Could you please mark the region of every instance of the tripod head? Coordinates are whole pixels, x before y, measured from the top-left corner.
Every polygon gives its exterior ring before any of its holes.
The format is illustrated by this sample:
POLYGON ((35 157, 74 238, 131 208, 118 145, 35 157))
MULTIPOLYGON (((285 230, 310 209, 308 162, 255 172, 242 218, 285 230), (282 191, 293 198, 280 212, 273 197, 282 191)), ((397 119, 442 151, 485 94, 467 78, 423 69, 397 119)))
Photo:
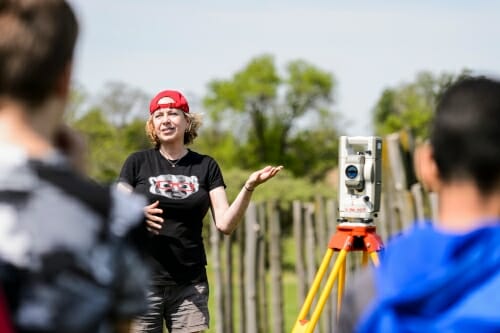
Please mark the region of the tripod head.
POLYGON ((381 137, 371 136, 364 137, 360 136, 349 137, 347 136, 341 136, 339 150, 339 222, 352 223, 372 223, 380 208, 381 182, 381 163, 382 141, 381 137))

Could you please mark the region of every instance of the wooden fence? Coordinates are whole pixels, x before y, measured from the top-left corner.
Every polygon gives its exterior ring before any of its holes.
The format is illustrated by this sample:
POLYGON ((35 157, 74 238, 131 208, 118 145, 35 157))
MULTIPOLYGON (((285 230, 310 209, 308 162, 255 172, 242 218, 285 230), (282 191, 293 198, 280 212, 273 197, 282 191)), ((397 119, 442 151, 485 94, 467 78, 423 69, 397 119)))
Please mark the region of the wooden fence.
MULTIPOLYGON (((289 208, 281 208, 278 201, 252 202, 246 213, 245 220, 233 236, 223 236, 212 227, 210 234, 210 265, 213 272, 211 289, 214 300, 210 332, 221 333, 288 333, 293 326, 317 271, 318 267, 326 252, 330 238, 335 233, 337 222, 337 202, 318 197, 310 202, 293 202, 289 208), (285 256, 294 256, 291 264, 284 261, 285 256), (284 248, 294 253, 284 253, 284 248), (288 239, 288 247, 283 243, 288 239), (287 288, 294 289, 291 294, 287 288)), ((383 164, 383 185, 380 214, 376 221, 377 232, 385 242, 392 236, 416 221, 434 216, 436 204, 433 196, 422 189, 413 176, 411 159, 413 144, 403 132, 384 137, 383 164)), ((332 332, 336 310, 336 292, 334 287, 331 296, 322 312, 315 332, 332 332)), ((347 259, 346 285, 360 267, 360 253, 350 252, 347 259)))

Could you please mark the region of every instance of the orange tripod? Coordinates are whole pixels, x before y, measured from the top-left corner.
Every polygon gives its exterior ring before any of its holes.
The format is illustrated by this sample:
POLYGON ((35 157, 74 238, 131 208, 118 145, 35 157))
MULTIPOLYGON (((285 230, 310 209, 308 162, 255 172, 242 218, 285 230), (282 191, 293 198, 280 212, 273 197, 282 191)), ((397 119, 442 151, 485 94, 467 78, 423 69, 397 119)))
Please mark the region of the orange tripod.
POLYGON ((353 251, 363 251, 362 260, 362 265, 368 265, 368 255, 376 267, 379 263, 378 253, 383 247, 383 243, 376 231, 376 227, 371 224, 345 222, 338 225, 336 233, 330 239, 327 250, 318 270, 291 333, 312 333, 319 319, 320 315, 327 300, 337 277, 338 277, 337 310, 337 316, 340 311, 345 282, 346 262, 347 253, 353 251), (320 296, 317 304, 309 321, 306 317, 311 308, 312 303, 320 287, 322 281, 328 268, 330 261, 335 251, 340 251, 337 257, 334 265, 328 277, 325 287, 320 296))

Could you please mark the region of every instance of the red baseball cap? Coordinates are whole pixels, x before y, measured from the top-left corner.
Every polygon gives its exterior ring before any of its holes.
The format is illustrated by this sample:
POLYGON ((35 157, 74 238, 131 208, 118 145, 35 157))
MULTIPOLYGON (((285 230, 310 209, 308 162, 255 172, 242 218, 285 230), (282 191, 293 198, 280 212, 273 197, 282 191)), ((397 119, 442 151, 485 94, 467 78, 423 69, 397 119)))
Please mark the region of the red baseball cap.
POLYGON ((183 95, 179 92, 174 90, 165 90, 160 92, 151 100, 150 105, 150 114, 154 113, 157 110, 161 108, 172 108, 179 109, 186 113, 189 113, 189 106, 187 101, 183 95))

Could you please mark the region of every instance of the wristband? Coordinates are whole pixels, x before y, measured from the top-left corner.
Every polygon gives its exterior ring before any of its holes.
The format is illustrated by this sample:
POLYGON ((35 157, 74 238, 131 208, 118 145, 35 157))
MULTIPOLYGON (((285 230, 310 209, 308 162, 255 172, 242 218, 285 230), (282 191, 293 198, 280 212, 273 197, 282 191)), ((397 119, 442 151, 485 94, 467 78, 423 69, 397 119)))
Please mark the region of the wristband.
POLYGON ((255 190, 253 189, 248 188, 246 184, 244 186, 245 190, 249 192, 253 192, 255 190))

